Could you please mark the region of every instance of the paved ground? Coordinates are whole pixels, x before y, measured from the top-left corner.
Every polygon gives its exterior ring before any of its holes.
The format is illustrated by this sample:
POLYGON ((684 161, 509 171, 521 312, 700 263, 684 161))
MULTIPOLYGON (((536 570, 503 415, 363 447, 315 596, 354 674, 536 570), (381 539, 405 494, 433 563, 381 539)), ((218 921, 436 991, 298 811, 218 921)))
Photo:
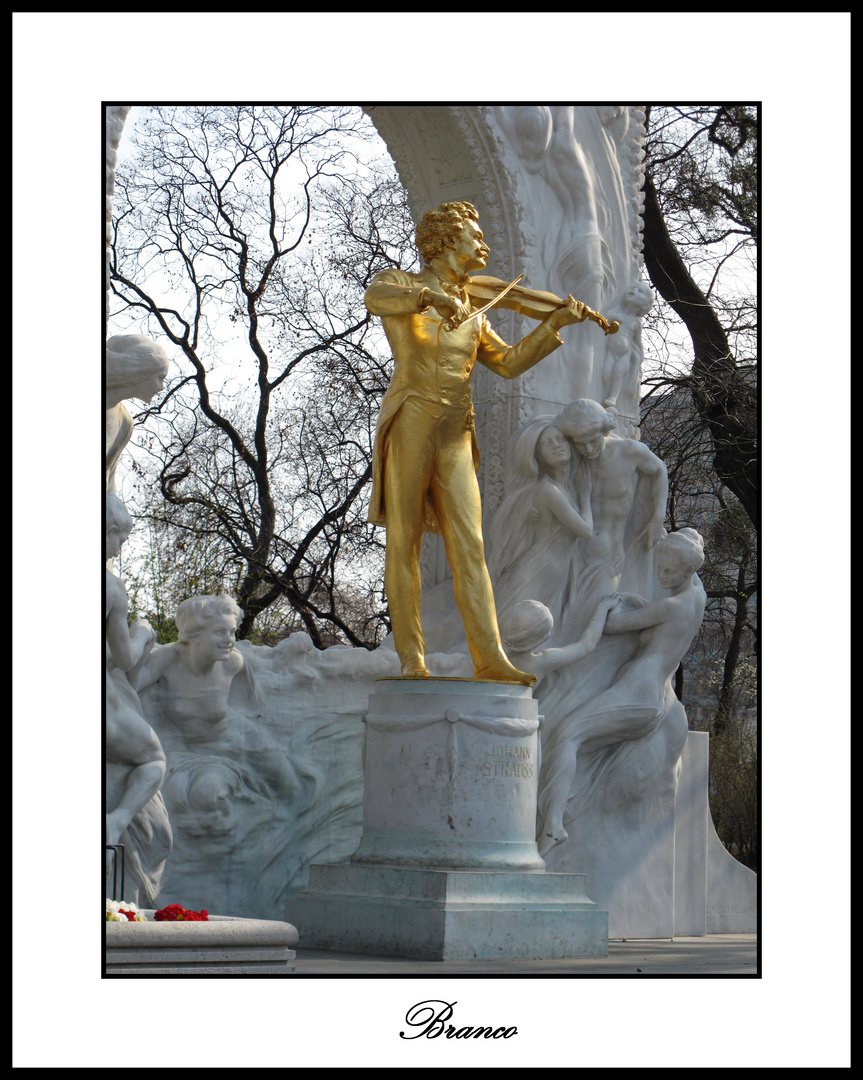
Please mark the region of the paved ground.
POLYGON ((407 977, 417 974, 504 976, 536 975, 551 976, 587 975, 743 975, 758 976, 757 934, 725 934, 700 938, 686 937, 662 940, 644 939, 609 942, 608 958, 592 959, 435 961, 421 961, 397 958, 385 958, 298 948, 293 967, 297 975, 327 976, 380 975, 407 977))

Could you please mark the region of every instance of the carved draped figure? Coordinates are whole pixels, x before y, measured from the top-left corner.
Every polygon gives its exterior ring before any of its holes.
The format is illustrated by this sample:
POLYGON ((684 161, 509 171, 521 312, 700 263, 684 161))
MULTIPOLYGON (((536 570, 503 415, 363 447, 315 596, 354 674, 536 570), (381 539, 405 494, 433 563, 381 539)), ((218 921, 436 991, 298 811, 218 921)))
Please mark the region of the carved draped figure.
MULTIPOLYGON (((581 569, 577 536, 548 510, 540 510, 537 503, 543 481, 542 465, 537 456, 537 446, 543 433, 554 424, 554 415, 544 415, 534 419, 517 431, 510 441, 507 451, 504 500, 490 516, 484 529, 487 563, 494 587, 496 607, 500 617, 516 604, 526 600, 535 600, 545 605, 552 614, 556 630, 560 627, 564 611, 568 611, 575 605, 577 581, 581 569)), ((575 477, 578 471, 586 469, 586 464, 574 450, 567 477, 562 491, 574 507, 577 501, 575 477)))

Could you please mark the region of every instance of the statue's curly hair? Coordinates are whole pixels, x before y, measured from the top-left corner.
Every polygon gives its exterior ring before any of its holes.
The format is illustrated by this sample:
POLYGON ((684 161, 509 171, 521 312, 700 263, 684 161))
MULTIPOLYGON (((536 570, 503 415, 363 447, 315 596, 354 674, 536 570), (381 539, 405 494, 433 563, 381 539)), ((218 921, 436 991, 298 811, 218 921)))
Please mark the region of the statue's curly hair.
POLYGON ((607 434, 617 426, 617 415, 615 409, 608 409, 591 399, 579 399, 570 403, 556 419, 555 423, 567 436, 576 440, 588 438, 600 433, 607 434))
POLYGON ((467 202, 447 202, 434 209, 426 212, 416 231, 416 245, 422 258, 427 264, 442 254, 446 242, 459 232, 467 219, 478 223, 479 216, 475 207, 467 202))
POLYGON ((175 616, 175 623, 178 633, 178 641, 183 642, 191 640, 205 628, 213 617, 228 615, 234 619, 238 627, 244 615, 243 611, 228 594, 221 595, 193 596, 182 601, 178 606, 175 616))
POLYGON ((661 546, 676 553, 690 566, 696 570, 700 568, 704 561, 704 539, 697 531, 691 528, 684 528, 674 532, 668 533, 659 543, 657 547, 661 546))

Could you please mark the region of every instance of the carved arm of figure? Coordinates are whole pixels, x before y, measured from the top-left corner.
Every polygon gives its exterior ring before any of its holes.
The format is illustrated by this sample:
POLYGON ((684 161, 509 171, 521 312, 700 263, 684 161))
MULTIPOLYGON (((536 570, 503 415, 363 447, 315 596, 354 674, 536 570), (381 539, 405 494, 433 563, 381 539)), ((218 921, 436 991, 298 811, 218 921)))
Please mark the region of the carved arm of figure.
POLYGON ((590 470, 585 461, 576 470, 575 484, 577 505, 579 513, 593 529, 593 517, 591 501, 592 479, 590 470))
POLYGON ((131 627, 128 624, 128 598, 122 583, 111 572, 106 570, 107 578, 107 592, 110 606, 106 621, 106 641, 109 651, 108 666, 126 672, 130 682, 134 686, 136 677, 156 638, 155 632, 147 621, 141 618, 135 619, 131 627))
POLYGON ((625 593, 614 597, 614 606, 618 608, 628 605, 628 610, 609 610, 603 632, 610 634, 619 634, 647 629, 664 622, 673 614, 674 606, 670 598, 664 598, 657 601, 650 602, 635 594, 625 593))
POLYGON ((548 477, 542 477, 539 483, 536 498, 537 515, 545 510, 579 538, 586 539, 592 535, 593 529, 592 516, 588 500, 586 509, 582 509, 582 503, 576 509, 562 490, 548 477))
POLYGON ((667 535, 664 526, 668 495, 668 477, 666 468, 663 462, 640 442, 633 441, 633 447, 637 447, 638 461, 636 467, 638 472, 649 481, 650 485, 652 513, 646 524, 639 533, 637 539, 650 548, 667 535))
POLYGON ((617 595, 610 595, 603 598, 597 605, 584 632, 577 641, 566 646, 533 651, 549 637, 553 628, 553 618, 545 606, 536 601, 522 602, 506 613, 501 623, 502 638, 509 654, 527 671, 537 675, 540 679, 550 672, 578 661, 595 649, 603 632, 607 614, 618 602, 617 595))
POLYGON ((549 672, 576 662, 594 650, 604 631, 608 613, 618 602, 617 596, 611 595, 604 598, 598 603, 584 632, 578 641, 566 646, 542 650, 531 655, 531 661, 536 665, 528 669, 540 676, 549 672))

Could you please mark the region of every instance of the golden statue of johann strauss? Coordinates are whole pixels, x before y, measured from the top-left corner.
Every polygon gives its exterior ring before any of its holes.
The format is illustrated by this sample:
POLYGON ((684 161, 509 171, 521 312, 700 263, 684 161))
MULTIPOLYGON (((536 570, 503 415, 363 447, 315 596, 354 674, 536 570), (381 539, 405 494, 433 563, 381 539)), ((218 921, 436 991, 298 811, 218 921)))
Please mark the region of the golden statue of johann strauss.
POLYGON ((394 375, 382 402, 375 438, 373 487, 368 520, 387 529, 385 581, 396 648, 404 677, 428 677, 421 621, 421 580, 419 563, 423 531, 441 532, 453 575, 455 600, 465 626, 476 679, 532 684, 536 678, 512 666, 501 647, 492 587, 484 559, 480 495, 475 473, 480 459, 474 429, 470 376, 477 361, 505 379, 519 376, 563 344, 557 330, 595 314, 570 296, 517 345, 509 346, 494 332, 483 314, 471 319, 471 304, 466 287, 471 272, 484 269, 489 254, 474 206, 452 201, 424 214, 415 238, 425 265, 419 274, 390 269, 377 275, 364 296, 369 312, 380 317, 394 357, 394 375))

